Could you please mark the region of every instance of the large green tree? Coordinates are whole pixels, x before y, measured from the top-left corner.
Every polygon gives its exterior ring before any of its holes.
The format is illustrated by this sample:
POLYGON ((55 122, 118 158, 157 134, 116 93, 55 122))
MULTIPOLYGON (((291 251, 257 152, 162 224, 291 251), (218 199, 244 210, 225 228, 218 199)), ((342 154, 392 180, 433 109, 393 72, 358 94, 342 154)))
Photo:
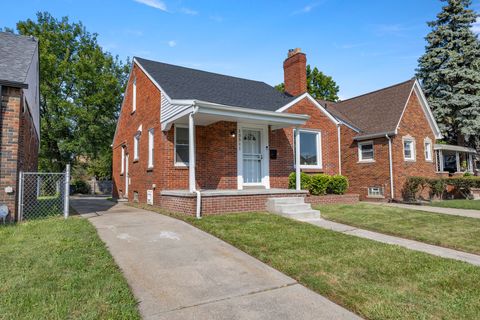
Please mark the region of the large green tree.
POLYGON ((39 40, 40 72, 41 147, 39 165, 41 170, 52 171, 63 170, 66 164, 75 162, 92 163, 92 169, 96 175, 108 176, 103 168, 100 173, 95 172, 95 166, 102 168, 106 164, 98 164, 104 159, 108 159, 112 139, 128 73, 128 65, 101 48, 97 41, 97 34, 88 32, 81 22, 70 22, 67 17, 56 19, 46 12, 39 12, 36 21, 29 20, 17 22, 17 31, 23 35, 33 35, 39 40))
MULTIPOLYGON (((335 102, 339 100, 338 94, 339 90, 339 87, 336 83, 331 76, 326 75, 320 71, 315 67, 312 69, 310 65, 306 65, 307 83, 307 90, 314 98, 319 99, 335 102)), ((274 87, 279 91, 284 92, 284 82, 274 87)))
POLYGON ((475 12, 469 9, 471 0, 442 0, 445 4, 435 20, 427 23, 432 29, 426 38, 427 44, 425 53, 419 60, 419 65, 417 71, 417 76, 421 81, 431 107, 446 141, 480 148, 480 43, 478 37, 472 32, 471 28, 478 16, 475 12))

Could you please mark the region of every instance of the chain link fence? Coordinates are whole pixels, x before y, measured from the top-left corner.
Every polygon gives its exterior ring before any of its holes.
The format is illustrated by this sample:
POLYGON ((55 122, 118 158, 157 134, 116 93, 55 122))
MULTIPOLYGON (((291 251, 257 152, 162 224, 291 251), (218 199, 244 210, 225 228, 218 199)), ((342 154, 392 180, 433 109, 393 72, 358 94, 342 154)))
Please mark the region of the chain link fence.
POLYGON ((69 191, 70 169, 68 165, 66 171, 61 173, 20 172, 19 191, 20 189, 19 200, 19 220, 28 220, 63 215, 67 218, 69 214, 69 191))

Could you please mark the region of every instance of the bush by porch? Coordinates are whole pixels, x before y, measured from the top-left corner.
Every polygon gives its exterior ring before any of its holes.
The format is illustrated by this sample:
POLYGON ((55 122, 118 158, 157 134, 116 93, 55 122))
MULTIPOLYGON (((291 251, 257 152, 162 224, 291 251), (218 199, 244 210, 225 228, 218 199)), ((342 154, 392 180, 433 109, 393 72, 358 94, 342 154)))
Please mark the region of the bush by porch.
POLYGON ((423 195, 428 194, 428 200, 450 198, 462 198, 467 199, 472 198, 472 189, 480 188, 480 177, 468 176, 463 177, 441 178, 409 177, 406 181, 402 191, 404 200, 411 202, 416 201, 421 199, 426 200, 423 195))

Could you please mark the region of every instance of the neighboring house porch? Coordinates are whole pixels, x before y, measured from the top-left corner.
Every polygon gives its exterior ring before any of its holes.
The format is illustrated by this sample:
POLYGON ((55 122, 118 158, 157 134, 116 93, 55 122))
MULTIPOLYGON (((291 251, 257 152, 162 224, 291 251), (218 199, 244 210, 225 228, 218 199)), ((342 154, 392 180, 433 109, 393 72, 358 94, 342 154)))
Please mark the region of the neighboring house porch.
POLYGON ((475 149, 460 146, 441 144, 435 144, 434 148, 435 152, 437 171, 440 173, 447 172, 451 174, 464 174, 465 172, 474 173, 475 169, 474 160, 477 154, 475 149))

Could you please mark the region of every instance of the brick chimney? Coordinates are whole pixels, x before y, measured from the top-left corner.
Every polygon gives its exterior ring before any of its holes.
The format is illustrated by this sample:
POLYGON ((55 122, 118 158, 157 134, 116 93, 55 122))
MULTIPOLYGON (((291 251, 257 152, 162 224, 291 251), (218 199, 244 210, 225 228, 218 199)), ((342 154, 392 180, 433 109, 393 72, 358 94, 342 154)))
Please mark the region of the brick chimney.
POLYGON ((306 55, 302 53, 300 47, 295 49, 289 49, 287 58, 283 64, 284 72, 284 76, 285 92, 289 93, 290 95, 297 96, 307 92, 306 65, 306 55))

